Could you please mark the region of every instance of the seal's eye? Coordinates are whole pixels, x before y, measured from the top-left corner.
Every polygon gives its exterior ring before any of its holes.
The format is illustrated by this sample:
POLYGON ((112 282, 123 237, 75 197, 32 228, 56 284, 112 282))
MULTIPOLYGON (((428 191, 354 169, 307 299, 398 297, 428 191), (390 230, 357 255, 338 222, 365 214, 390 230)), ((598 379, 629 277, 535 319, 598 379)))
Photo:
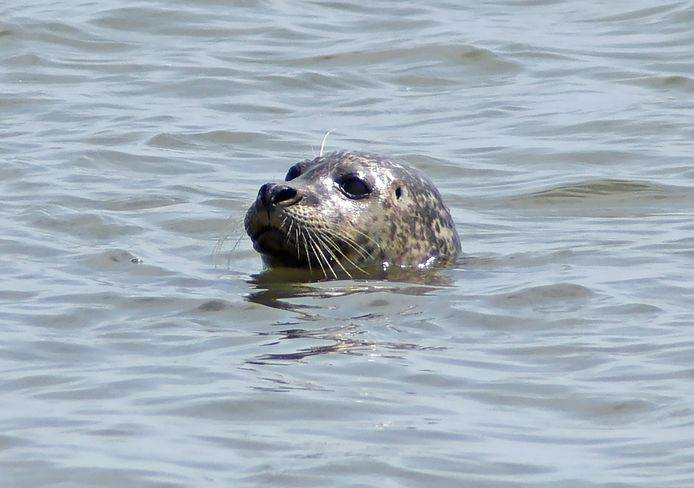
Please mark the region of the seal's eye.
POLYGON ((370 194, 372 190, 370 186, 366 181, 355 175, 350 175, 344 177, 337 181, 340 189, 347 197, 354 199, 364 198, 370 194))
POLYGON ((301 168, 299 164, 295 164, 289 169, 285 178, 285 181, 290 181, 294 179, 299 176, 300 176, 301 172, 301 168))

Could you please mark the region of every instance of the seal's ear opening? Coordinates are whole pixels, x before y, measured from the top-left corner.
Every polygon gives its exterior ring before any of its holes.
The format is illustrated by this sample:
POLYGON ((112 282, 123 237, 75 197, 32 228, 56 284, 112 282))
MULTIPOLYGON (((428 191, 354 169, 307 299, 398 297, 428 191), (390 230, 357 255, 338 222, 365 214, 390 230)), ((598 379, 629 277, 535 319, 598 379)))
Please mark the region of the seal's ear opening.
POLYGON ((398 201, 401 197, 403 193, 402 189, 399 185, 397 188, 396 186, 395 193, 396 198, 398 201))

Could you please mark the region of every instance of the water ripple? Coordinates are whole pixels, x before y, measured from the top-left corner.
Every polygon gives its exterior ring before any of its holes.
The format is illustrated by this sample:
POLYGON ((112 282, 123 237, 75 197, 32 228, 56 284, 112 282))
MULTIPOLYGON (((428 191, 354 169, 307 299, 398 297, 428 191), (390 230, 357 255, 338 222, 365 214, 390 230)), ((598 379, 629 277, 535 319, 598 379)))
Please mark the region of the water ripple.
POLYGON ((8 0, 0 8, 0 125, 3 163, 0 167, 0 268, 0 356, 2 393, 0 477, 1 486, 373 486, 530 486, 680 487, 693 485, 691 444, 693 356, 691 267, 694 261, 692 169, 693 9, 685 2, 593 2, 530 0, 480 2, 368 3, 350 0, 145 2, 32 2, 8 0), (243 215, 262 183, 282 179, 291 163, 318 154, 324 134, 332 128, 326 149, 359 149, 401 158, 425 171, 436 182, 458 225, 465 255, 452 268, 425 274, 395 273, 387 280, 324 281, 290 270, 265 270, 243 231, 243 215))

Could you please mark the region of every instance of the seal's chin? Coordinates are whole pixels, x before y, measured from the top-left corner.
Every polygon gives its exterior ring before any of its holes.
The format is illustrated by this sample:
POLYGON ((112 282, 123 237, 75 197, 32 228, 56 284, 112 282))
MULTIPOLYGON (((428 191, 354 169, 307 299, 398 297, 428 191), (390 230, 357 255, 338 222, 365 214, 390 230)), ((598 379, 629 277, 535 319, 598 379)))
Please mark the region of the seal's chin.
POLYGON ((273 254, 285 250, 286 239, 286 235, 274 227, 266 226, 259 230, 252 238, 253 244, 256 251, 265 254, 273 254))
POLYGON ((297 258, 295 248, 290 245, 287 235, 275 227, 266 226, 259 230, 252 238, 254 249, 261 254, 271 262, 277 264, 282 264, 286 266, 297 266, 297 258))

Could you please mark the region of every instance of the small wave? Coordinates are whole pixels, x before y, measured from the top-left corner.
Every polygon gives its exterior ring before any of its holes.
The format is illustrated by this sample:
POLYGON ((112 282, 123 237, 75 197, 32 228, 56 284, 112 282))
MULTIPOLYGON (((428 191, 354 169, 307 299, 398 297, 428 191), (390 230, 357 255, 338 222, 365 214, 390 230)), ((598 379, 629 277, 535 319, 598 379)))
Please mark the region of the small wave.
POLYGON ((560 186, 537 192, 532 194, 533 197, 556 198, 587 198, 591 196, 610 196, 639 193, 659 194, 664 192, 663 186, 655 184, 628 180, 608 180, 595 180, 560 186))
POLYGON ((659 20, 672 12, 679 5, 675 4, 662 4, 657 6, 642 8, 637 8, 632 10, 628 10, 614 14, 597 16, 586 21, 600 24, 609 23, 630 23, 636 20, 643 21, 650 20, 651 22, 659 20))
POLYGON ((105 53, 120 53, 131 50, 133 46, 127 41, 118 41, 106 36, 98 35, 86 29, 81 25, 72 25, 65 22, 54 21, 46 22, 21 21, 2 31, 1 35, 14 37, 18 40, 31 44, 44 43, 53 46, 64 46, 72 49, 92 53, 96 52, 105 53))
POLYGON ((403 70, 410 69, 411 63, 418 63, 423 62, 429 65, 441 63, 446 64, 487 67, 491 70, 497 72, 514 72, 519 69, 519 65, 490 50, 466 44, 452 45, 427 44, 410 47, 399 47, 375 48, 352 51, 345 51, 327 55, 297 57, 286 60, 283 64, 294 66, 309 66, 314 67, 318 65, 347 66, 361 66, 399 60, 403 65, 403 70))
POLYGON ((691 189, 644 181, 609 179, 598 179, 560 185, 546 189, 512 197, 511 202, 516 206, 529 206, 533 207, 550 205, 599 204, 623 205, 641 207, 645 204, 664 204, 676 201, 680 204, 688 202, 694 206, 694 200, 691 189))
POLYGON ((668 91, 677 90, 690 93, 694 93, 694 78, 682 75, 653 75, 624 80, 622 82, 627 84, 631 84, 648 88, 653 88, 659 90, 664 90, 668 91))
POLYGON ((181 149, 206 145, 210 143, 225 145, 226 144, 238 144, 258 142, 265 142, 272 138, 269 134, 261 132, 251 132, 220 130, 215 130, 206 132, 186 133, 177 134, 162 132, 150 138, 147 143, 149 146, 170 149, 181 149))
POLYGON ((98 213, 72 212, 60 212, 54 207, 49 210, 41 208, 32 208, 22 213, 20 217, 35 228, 81 239, 110 240, 119 237, 137 235, 144 230, 139 226, 131 224, 115 218, 98 213))
POLYGON ((515 292, 496 295, 493 299, 497 304, 506 307, 516 308, 521 307, 530 307, 534 309, 551 309, 555 310, 564 307, 573 308, 574 304, 584 302, 594 296, 594 292, 583 286, 570 283, 556 283, 556 284, 527 287, 515 292))

